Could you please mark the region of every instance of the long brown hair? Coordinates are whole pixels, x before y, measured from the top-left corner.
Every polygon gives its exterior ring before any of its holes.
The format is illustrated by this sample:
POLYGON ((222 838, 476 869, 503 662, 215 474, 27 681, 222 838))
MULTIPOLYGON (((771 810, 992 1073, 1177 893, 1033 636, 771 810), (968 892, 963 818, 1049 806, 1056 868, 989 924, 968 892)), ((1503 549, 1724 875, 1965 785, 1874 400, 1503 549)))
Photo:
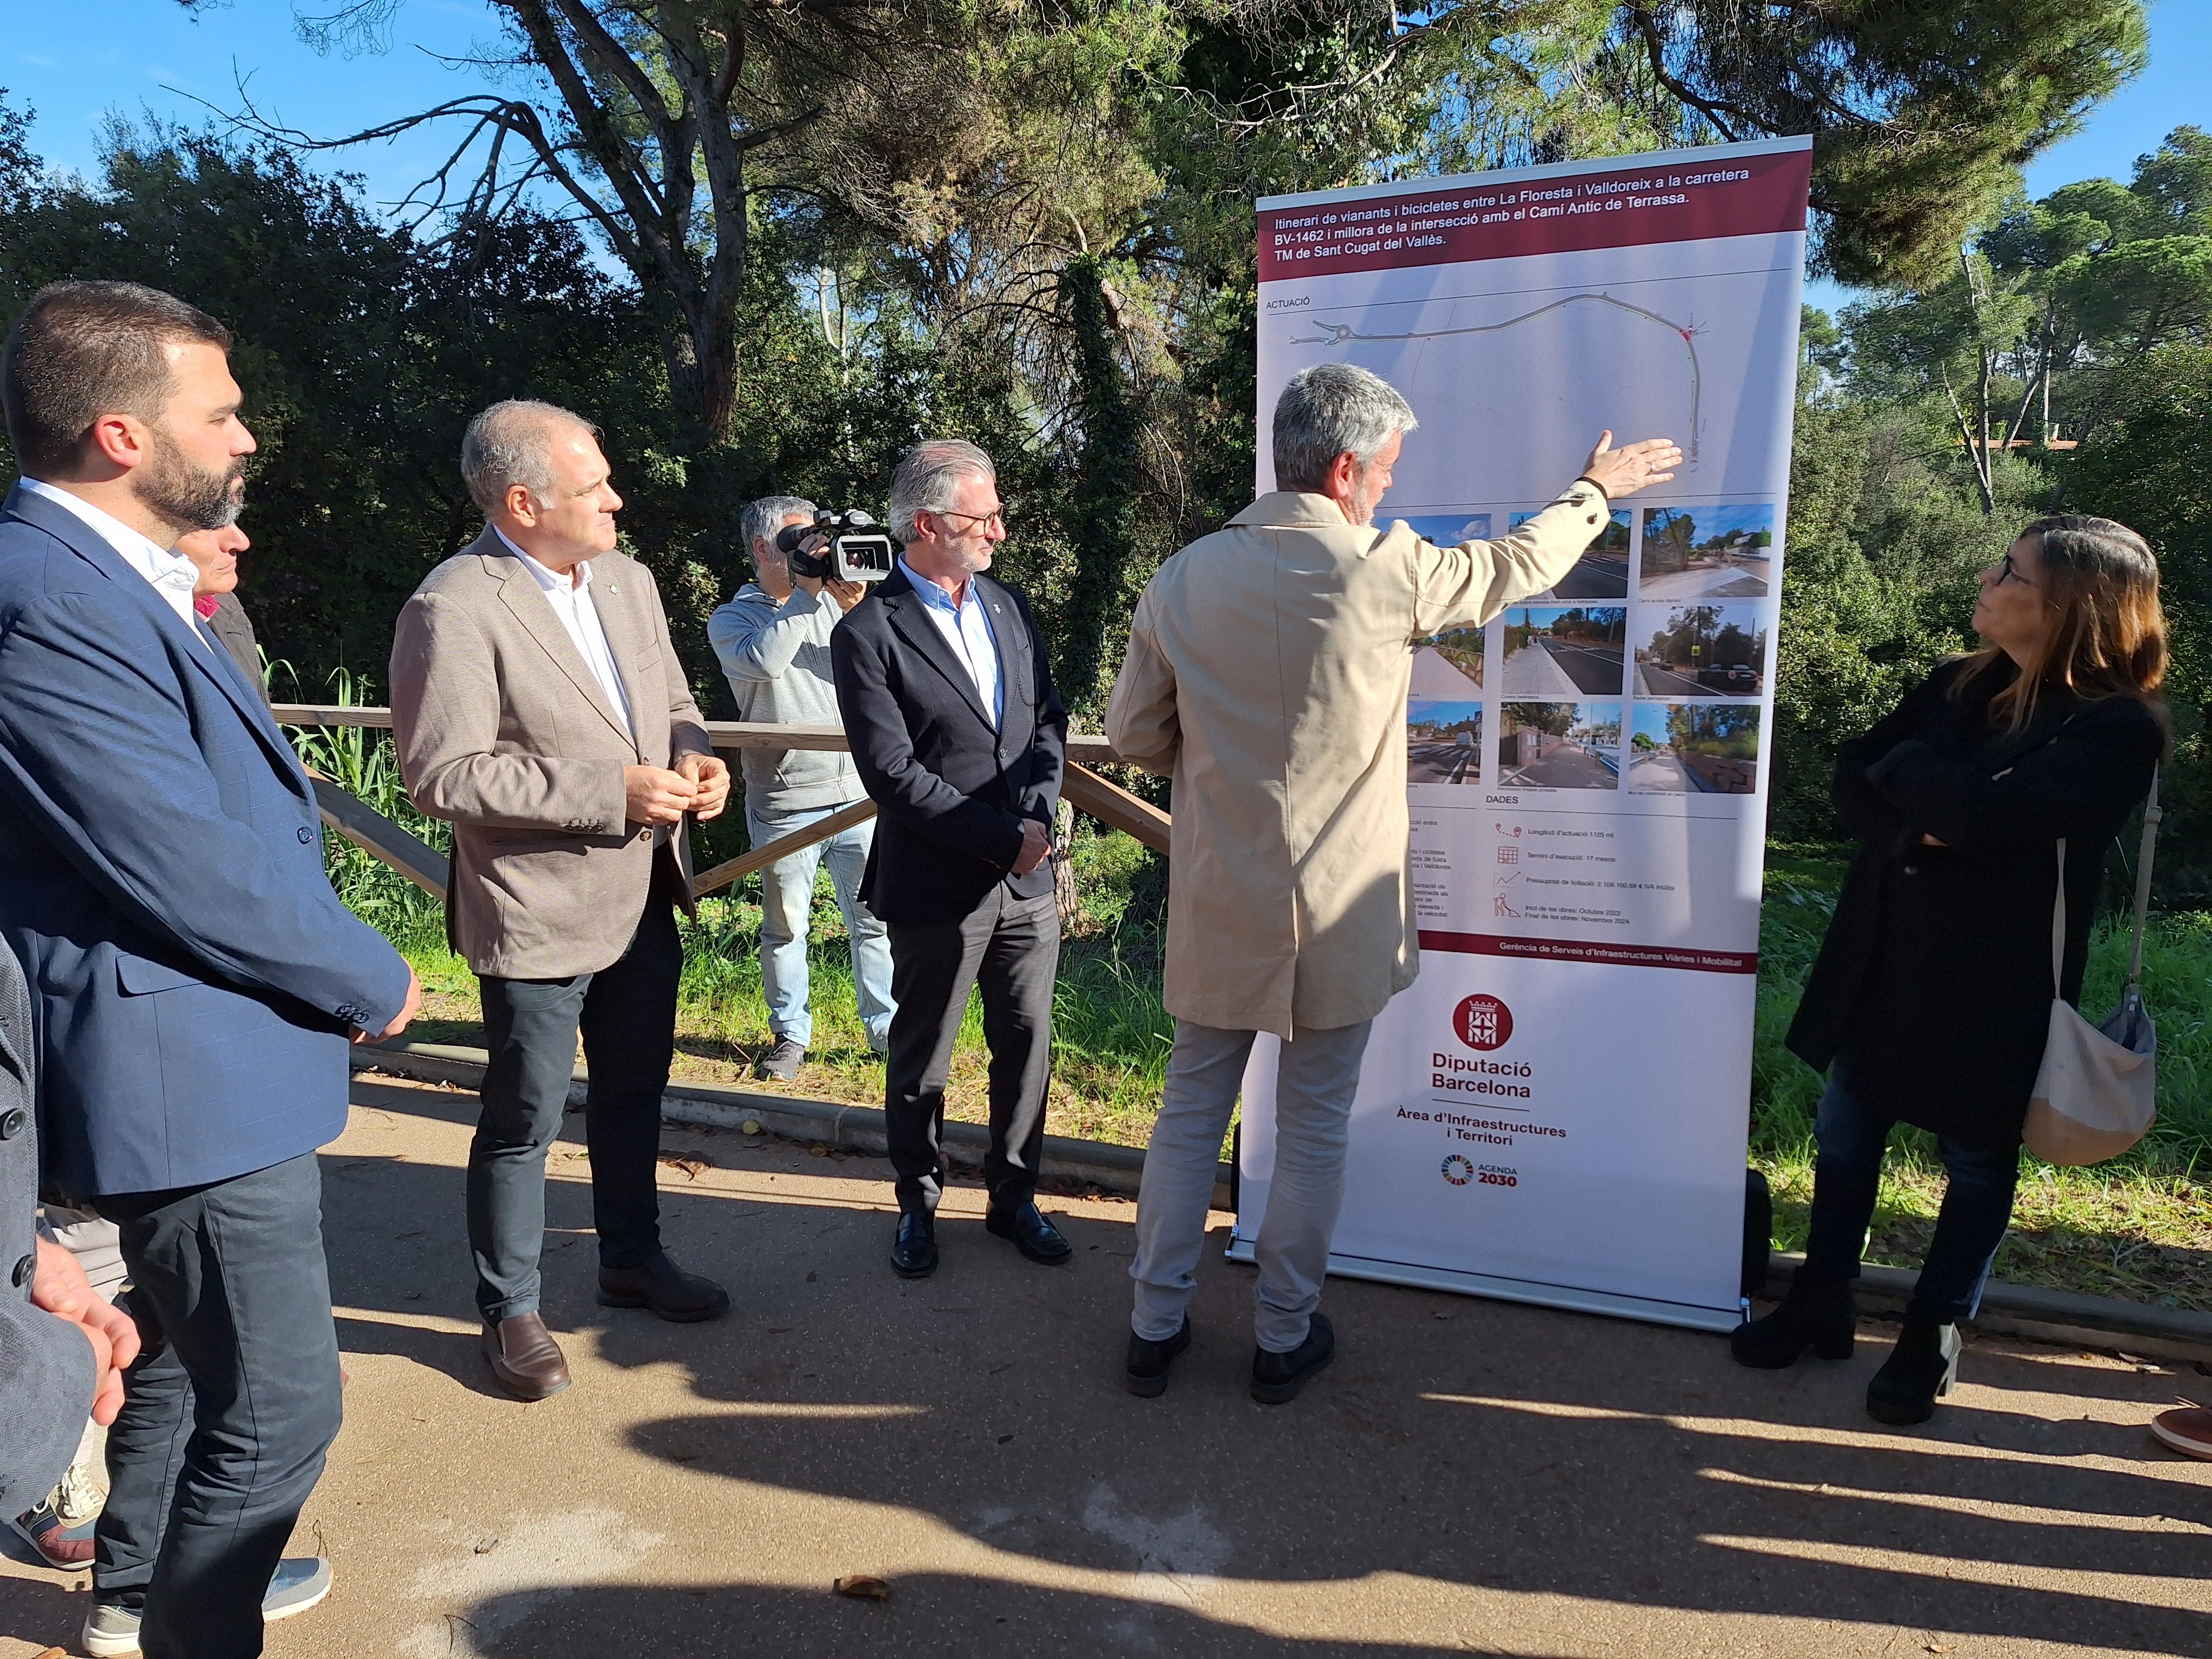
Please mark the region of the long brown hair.
MULTIPOLYGON (((2015 734, 2033 720, 2042 690, 2057 687, 2087 701, 2122 695, 2144 702, 2164 722, 2163 700, 2157 695, 2167 663, 2166 627, 2159 595, 2160 574, 2154 556, 2141 535, 2115 520, 2087 515, 2056 515, 2036 520, 2021 533, 2037 537, 2044 597, 2062 613, 2039 659, 2021 664, 2020 674, 1991 700, 1991 714, 2015 734)), ((1953 684, 1953 693, 2009 659, 2001 648, 1990 645, 1966 657, 1966 668, 1953 684)))

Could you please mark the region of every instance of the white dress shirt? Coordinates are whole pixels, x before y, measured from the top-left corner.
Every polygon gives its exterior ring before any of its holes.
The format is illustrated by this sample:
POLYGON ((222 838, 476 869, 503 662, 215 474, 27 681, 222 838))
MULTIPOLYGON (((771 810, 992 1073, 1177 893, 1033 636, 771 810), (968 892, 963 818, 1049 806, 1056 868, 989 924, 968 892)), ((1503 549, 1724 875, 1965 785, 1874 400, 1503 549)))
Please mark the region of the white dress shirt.
POLYGON ((591 593, 592 562, 587 560, 575 567, 575 580, 557 574, 527 554, 494 526, 500 538, 540 586, 586 665, 635 738, 635 720, 591 593))
POLYGON ((1004 688, 994 631, 989 621, 987 605, 982 601, 971 578, 966 585, 963 600, 956 600, 943 586, 916 574, 902 557, 898 564, 923 602, 927 614, 963 665, 975 684, 983 708, 989 711, 994 729, 1003 724, 1004 688))
POLYGON ((209 647, 192 605, 198 571, 188 558, 161 546, 118 519, 69 492, 35 479, 22 477, 18 481, 24 489, 69 511, 107 542, 125 562, 153 586, 203 647, 209 647))

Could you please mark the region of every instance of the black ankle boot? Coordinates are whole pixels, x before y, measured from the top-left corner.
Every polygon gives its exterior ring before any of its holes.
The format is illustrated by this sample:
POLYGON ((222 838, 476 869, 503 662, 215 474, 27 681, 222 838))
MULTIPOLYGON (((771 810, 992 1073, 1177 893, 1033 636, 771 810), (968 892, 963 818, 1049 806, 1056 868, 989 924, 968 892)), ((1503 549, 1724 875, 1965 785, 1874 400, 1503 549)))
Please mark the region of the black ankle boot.
POLYGON ((1802 1272, 1795 1275, 1784 1298, 1771 1313, 1741 1324, 1730 1335, 1731 1352, 1740 1364, 1756 1369, 1784 1369, 1796 1363, 1808 1348, 1824 1359, 1845 1359, 1852 1354, 1856 1328, 1856 1305, 1850 1281, 1808 1279, 1802 1272))
POLYGON ((1957 1325, 1909 1315, 1890 1357, 1869 1382, 1865 1406, 1869 1415, 1885 1424, 1904 1426, 1926 1422, 1933 1414, 1936 1400, 1949 1392, 1955 1380, 1962 1342, 1957 1325))

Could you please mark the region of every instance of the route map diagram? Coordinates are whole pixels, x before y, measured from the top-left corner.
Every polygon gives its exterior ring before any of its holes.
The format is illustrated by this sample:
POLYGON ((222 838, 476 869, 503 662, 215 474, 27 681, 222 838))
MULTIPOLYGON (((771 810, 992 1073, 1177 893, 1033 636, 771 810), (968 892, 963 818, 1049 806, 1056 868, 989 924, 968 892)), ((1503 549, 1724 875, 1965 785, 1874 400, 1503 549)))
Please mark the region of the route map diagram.
POLYGON ((1291 335, 1287 343, 1295 345, 1340 345, 1353 342, 1409 342, 1494 332, 1510 329, 1574 305, 1589 303, 1608 306, 1663 327, 1680 337, 1685 347, 1690 381, 1687 441, 1684 447, 1687 460, 1694 467, 1698 457, 1703 376, 1696 346, 1696 337, 1706 331, 1700 325, 1679 322, 1600 290, 1570 295, 1499 322, 1432 329, 1382 332, 1364 331, 1352 325, 1323 322, 1313 318, 1303 321, 1322 332, 1310 336, 1291 335))

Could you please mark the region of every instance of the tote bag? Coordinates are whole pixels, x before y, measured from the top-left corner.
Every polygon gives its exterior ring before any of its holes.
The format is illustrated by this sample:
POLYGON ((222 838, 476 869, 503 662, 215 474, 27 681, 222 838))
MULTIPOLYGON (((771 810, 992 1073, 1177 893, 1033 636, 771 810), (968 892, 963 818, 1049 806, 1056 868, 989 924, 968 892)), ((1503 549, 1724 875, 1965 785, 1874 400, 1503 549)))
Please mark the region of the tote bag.
POLYGON ((2057 842, 2058 889, 2055 900, 2052 939, 2053 995, 2045 1051, 2029 1104, 2022 1135, 2030 1152, 2051 1164, 2087 1165, 2117 1157, 2138 1142, 2154 1122, 2156 1030, 2139 990, 2156 829, 2161 818, 2155 774, 2146 807, 2138 864, 2133 945, 2128 978, 2118 1003, 2103 1021, 2094 1026, 2059 995, 2065 937, 2065 840, 2057 842))

